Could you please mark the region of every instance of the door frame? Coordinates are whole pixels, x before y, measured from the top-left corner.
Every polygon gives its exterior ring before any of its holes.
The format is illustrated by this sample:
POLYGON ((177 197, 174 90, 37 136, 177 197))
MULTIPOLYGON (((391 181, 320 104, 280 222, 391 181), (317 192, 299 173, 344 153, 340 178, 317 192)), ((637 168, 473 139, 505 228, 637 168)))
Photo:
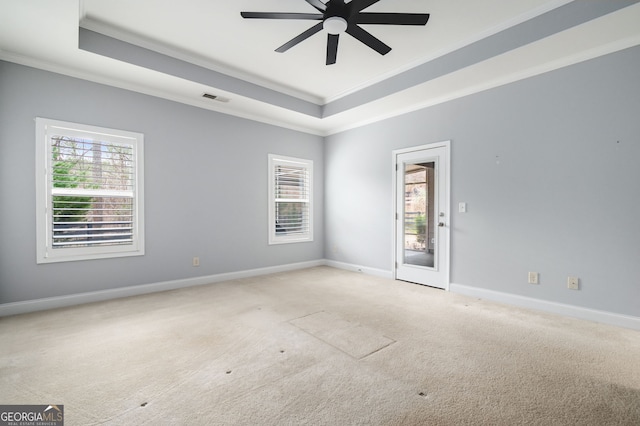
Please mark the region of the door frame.
POLYGON ((398 257, 397 249, 398 229, 397 222, 399 219, 397 214, 398 210, 397 201, 397 176, 398 156, 402 154, 427 150, 435 148, 444 148, 446 153, 445 166, 445 183, 446 193, 444 198, 444 202, 447 207, 448 215, 445 228, 444 239, 446 244, 444 265, 440 265, 444 268, 445 282, 444 290, 449 292, 450 286, 451 242, 451 225, 453 212, 451 208, 451 140, 446 140, 438 142, 412 147, 395 150, 392 151, 392 173, 393 177, 392 186, 392 193, 393 217, 391 221, 393 229, 392 233, 393 237, 392 241, 393 245, 392 254, 393 254, 392 265, 392 270, 393 279, 397 280, 397 268, 396 264, 398 257))

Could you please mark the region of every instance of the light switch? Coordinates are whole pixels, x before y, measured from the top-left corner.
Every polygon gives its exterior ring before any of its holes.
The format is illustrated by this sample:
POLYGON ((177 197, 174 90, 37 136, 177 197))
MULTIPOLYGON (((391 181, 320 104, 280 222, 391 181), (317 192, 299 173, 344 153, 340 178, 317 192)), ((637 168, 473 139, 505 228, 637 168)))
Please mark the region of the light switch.
POLYGON ((465 202, 460 202, 459 205, 459 212, 462 213, 466 213, 467 211, 467 207, 465 202))

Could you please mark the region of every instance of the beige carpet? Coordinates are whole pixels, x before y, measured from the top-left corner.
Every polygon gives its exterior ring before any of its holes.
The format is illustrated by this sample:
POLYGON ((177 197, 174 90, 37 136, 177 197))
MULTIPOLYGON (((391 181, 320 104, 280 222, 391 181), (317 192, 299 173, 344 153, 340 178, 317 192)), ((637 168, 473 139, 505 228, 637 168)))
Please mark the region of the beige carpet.
POLYGON ((416 285, 323 267, 0 319, 0 404, 63 404, 67 425, 596 425, 640 425, 640 332, 500 305, 416 285))

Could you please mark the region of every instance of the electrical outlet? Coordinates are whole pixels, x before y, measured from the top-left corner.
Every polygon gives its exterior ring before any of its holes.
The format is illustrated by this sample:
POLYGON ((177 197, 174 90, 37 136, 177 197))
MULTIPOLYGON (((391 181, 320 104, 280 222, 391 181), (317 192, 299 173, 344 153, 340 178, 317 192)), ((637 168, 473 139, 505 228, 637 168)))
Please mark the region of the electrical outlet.
POLYGON ((533 284, 539 284, 539 274, 536 272, 529 272, 528 275, 528 283, 533 284))
POLYGON ((200 262, 199 257, 194 257, 193 260, 192 265, 195 267, 200 266, 200 262))
POLYGON ((567 280, 567 287, 570 289, 575 290, 579 290, 579 278, 570 276, 567 280))

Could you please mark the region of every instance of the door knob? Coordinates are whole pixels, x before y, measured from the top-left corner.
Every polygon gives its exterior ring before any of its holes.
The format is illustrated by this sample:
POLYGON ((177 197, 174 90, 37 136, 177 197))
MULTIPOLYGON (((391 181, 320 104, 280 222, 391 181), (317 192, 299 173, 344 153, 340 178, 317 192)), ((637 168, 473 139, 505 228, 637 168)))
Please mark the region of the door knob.
POLYGON ((444 227, 445 226, 444 222, 439 222, 438 225, 440 227, 444 227))

